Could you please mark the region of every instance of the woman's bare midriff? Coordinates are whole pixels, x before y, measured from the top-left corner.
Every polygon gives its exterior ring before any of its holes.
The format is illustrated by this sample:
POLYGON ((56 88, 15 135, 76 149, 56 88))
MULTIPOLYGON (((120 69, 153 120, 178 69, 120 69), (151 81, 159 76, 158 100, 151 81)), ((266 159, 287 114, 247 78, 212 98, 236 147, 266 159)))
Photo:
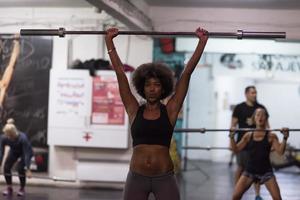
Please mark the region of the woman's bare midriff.
POLYGON ((152 145, 142 144, 134 147, 130 165, 130 170, 137 173, 148 176, 158 175, 173 170, 173 165, 169 152, 169 148, 165 146, 159 145, 152 145))

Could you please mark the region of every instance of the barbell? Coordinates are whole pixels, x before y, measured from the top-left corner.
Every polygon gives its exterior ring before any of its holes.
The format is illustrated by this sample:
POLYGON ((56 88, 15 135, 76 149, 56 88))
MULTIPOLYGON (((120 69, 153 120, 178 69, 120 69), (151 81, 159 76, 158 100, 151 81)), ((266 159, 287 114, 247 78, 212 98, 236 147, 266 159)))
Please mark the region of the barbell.
MULTIPOLYGON (((173 131, 175 132, 186 132, 197 133, 214 132, 229 132, 232 130, 230 129, 215 129, 197 128, 192 129, 190 128, 178 128, 173 131)), ((239 129, 234 129, 235 132, 246 132, 261 131, 278 132, 279 130, 279 132, 283 129, 264 129, 246 128, 237 128, 239 129)), ((287 129, 291 132, 299 132, 300 130, 300 129, 287 129)))
POLYGON ((0 40, 17 40, 15 39, 19 40, 20 38, 15 36, 14 34, 0 34, 0 40))
MULTIPOLYGON (((243 38, 250 39, 286 39, 286 32, 268 32, 248 31, 238 30, 235 32, 208 32, 209 37, 220 38, 230 38, 245 39, 243 38)), ((63 37, 66 35, 72 35, 76 34, 87 35, 104 35, 108 33, 105 31, 68 31, 64 28, 60 27, 62 28, 56 29, 20 29, 20 36, 56 36, 63 37)), ((151 31, 119 31, 118 35, 138 35, 161 36, 195 36, 195 32, 173 32, 151 31)))
MULTIPOLYGON (((54 177, 46 176, 32 175, 31 178, 46 180, 50 180, 60 182, 76 182, 76 180, 72 179, 68 179, 60 177, 52 176, 54 177)), ((28 177, 25 175, 20 175, 16 173, 6 174, 8 173, 0 173, 0 175, 6 176, 19 177, 28 177)))
MULTIPOLYGON (((183 146, 180 148, 190 150, 208 150, 206 151, 215 150, 227 150, 231 151, 231 148, 227 147, 222 147, 210 146, 204 147, 206 146, 183 146)), ((300 149, 298 148, 287 147, 286 150, 297 152, 300 152, 300 149)))

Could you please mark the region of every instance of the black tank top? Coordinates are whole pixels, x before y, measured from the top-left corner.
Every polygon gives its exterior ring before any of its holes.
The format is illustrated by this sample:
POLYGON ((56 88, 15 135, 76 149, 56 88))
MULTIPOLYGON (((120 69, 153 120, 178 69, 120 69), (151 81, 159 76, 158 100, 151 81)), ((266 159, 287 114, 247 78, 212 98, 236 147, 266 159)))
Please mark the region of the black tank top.
POLYGON ((160 104, 160 116, 158 119, 152 120, 145 119, 143 116, 144 111, 145 107, 145 103, 144 105, 140 106, 138 110, 135 118, 131 126, 131 133, 133 141, 133 147, 140 144, 152 144, 161 145, 169 147, 170 145, 171 140, 173 132, 173 127, 170 122, 168 116, 166 108, 166 106, 162 104, 160 104))
POLYGON ((267 131, 262 141, 255 141, 253 138, 253 133, 251 134, 251 138, 249 142, 247 147, 248 147, 249 158, 246 169, 248 172, 256 174, 264 174, 267 172, 272 172, 272 168, 269 157, 271 149, 271 145, 268 140, 269 131, 268 133, 267 131))

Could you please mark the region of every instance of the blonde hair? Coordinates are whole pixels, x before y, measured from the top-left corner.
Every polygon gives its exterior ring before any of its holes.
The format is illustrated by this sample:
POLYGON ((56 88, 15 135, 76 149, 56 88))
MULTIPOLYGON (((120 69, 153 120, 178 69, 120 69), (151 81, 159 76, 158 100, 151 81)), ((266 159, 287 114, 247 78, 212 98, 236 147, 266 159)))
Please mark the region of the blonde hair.
POLYGON ((10 118, 7 120, 7 122, 3 129, 4 134, 7 135, 12 133, 16 135, 18 135, 18 131, 15 125, 14 124, 15 120, 14 122, 14 119, 10 118))

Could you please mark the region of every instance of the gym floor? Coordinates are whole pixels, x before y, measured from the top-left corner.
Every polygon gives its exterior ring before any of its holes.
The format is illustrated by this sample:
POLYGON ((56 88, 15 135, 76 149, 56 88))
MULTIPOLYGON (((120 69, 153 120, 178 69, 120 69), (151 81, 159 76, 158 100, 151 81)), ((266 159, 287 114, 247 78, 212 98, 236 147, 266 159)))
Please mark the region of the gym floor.
MULTIPOLYGON (((231 198, 233 187, 233 177, 235 166, 229 167, 228 164, 222 163, 224 164, 202 161, 188 161, 187 170, 182 173, 178 178, 181 192, 182 200, 226 200, 231 198)), ((66 188, 62 186, 52 187, 46 187, 30 186, 30 183, 26 191, 26 197, 22 198, 16 196, 16 194, 10 198, 4 198, 2 199, 17 200, 25 199, 30 200, 80 200, 122 200, 122 191, 114 189, 84 189, 66 188)), ((300 169, 296 167, 289 167, 275 172, 281 191, 284 200, 300 200, 300 192, 299 188, 300 182, 300 169)), ((242 200, 255 200, 254 188, 250 188, 244 196, 242 200)), ((264 186, 262 186, 261 195, 264 200, 271 199, 270 195, 264 186)), ((0 189, 4 189, 5 186, 2 184, 0 189)), ((14 189, 16 190, 18 186, 14 184, 14 189)), ((150 197, 149 199, 153 200, 156 198, 150 197)))

